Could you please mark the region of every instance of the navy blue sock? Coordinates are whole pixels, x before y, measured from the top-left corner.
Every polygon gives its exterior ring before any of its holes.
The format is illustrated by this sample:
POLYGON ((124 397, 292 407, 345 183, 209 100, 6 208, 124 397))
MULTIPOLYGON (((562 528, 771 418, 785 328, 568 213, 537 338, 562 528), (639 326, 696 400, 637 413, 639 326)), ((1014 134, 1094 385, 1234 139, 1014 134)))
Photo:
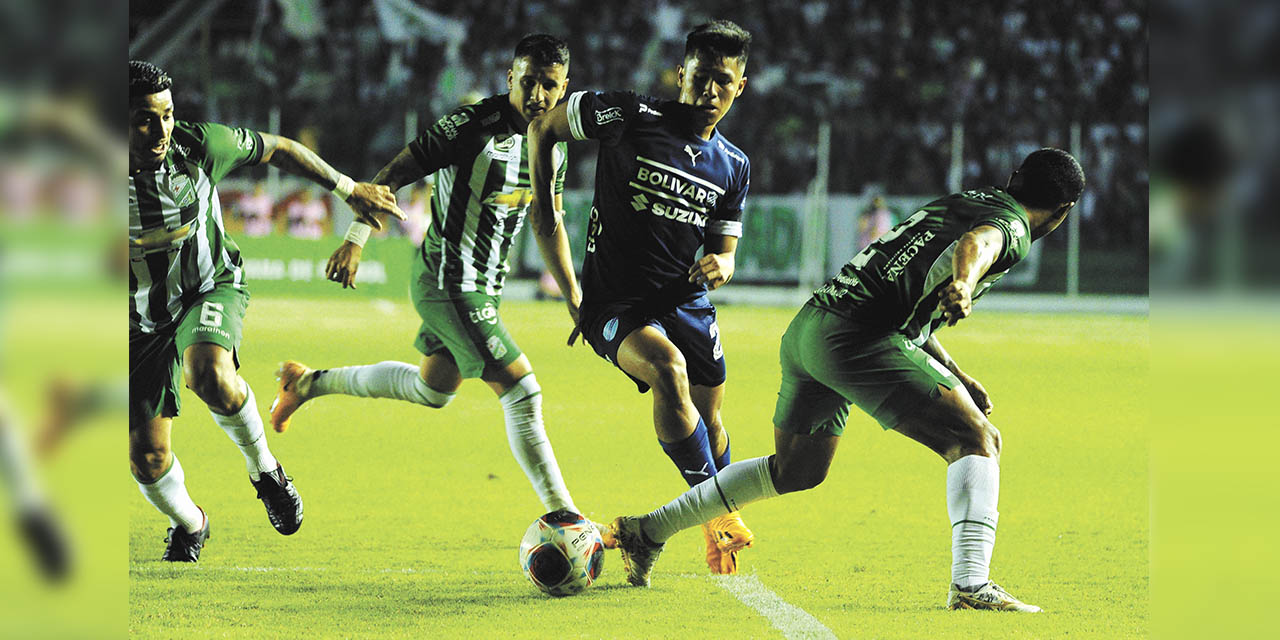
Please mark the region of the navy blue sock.
POLYGON ((683 440, 673 443, 659 442, 664 451, 680 471, 682 476, 691 488, 714 475, 717 469, 710 448, 705 424, 699 419, 697 426, 692 434, 683 440))
POLYGON ((730 443, 728 434, 726 430, 724 433, 725 443, 725 448, 723 453, 719 456, 715 458, 715 463, 717 470, 722 470, 731 463, 730 443))

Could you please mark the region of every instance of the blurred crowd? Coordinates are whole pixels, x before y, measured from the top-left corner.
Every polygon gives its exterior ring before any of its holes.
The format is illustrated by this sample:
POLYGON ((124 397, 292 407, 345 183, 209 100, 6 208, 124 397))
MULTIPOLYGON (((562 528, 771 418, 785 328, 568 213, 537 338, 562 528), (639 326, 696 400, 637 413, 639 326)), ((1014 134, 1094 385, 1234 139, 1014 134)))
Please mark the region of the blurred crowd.
MULTIPOLYGON (((802 192, 815 174, 818 123, 831 123, 830 192, 936 195, 952 187, 1003 183, 1017 158, 1042 145, 1072 148, 1072 125, 1077 127, 1080 156, 1091 182, 1081 209, 1086 240, 1093 244, 1145 245, 1147 185, 1147 5, 1138 0, 1063 3, 1005 0, 971 4, 918 1, 812 0, 791 3, 715 0, 691 8, 676 2, 646 1, 587 7, 576 0, 530 0, 510 4, 475 0, 378 0, 368 3, 326 3, 307 15, 288 8, 305 2, 265 3, 231 0, 211 21, 208 54, 163 60, 177 80, 175 98, 186 115, 265 127, 271 106, 279 108, 282 133, 313 127, 325 154, 350 171, 370 175, 395 154, 411 133, 457 105, 466 94, 505 92, 505 73, 515 41, 528 32, 543 31, 566 36, 572 49, 571 89, 623 89, 674 98, 674 73, 688 28, 713 17, 732 18, 754 34, 748 90, 721 127, 752 158, 754 193, 802 192), (961 162, 953 165, 953 134, 962 131, 961 162)), ((586 160, 571 164, 570 187, 590 187, 594 167, 586 160)), ((140 11, 131 16, 134 31, 156 18, 140 11)))
MULTIPOLYGON (((276 234, 305 239, 321 239, 333 235, 335 213, 340 205, 331 194, 318 192, 312 185, 298 183, 296 188, 277 197, 271 195, 266 181, 254 181, 245 188, 240 188, 244 183, 232 181, 220 191, 224 214, 224 220, 234 237, 258 237, 276 234)), ((399 195, 399 204, 407 216, 406 220, 389 219, 379 235, 407 236, 416 244, 421 243, 430 220, 430 206, 431 184, 419 182, 399 195)))

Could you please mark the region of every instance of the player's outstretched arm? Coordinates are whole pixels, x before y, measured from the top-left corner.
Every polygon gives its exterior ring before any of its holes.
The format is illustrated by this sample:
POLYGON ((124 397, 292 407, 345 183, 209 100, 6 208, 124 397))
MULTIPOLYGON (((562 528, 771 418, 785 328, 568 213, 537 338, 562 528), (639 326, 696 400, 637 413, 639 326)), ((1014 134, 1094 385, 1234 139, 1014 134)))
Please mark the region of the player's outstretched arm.
MULTIPOLYGON (((535 233, 535 237, 545 265, 564 295, 573 325, 567 344, 572 347, 580 333, 578 326, 579 317, 578 312, 582 295, 574 270, 568 237, 564 225, 560 224, 556 228, 554 235, 547 237, 535 233)), ((557 215, 562 215, 562 196, 558 194, 553 197, 557 215)))
POLYGON ((989 395, 983 386, 978 381, 962 371, 953 359, 940 343, 936 335, 931 335, 927 341, 920 348, 937 360, 941 364, 953 373, 964 385, 969 392, 977 407, 986 415, 990 415, 993 409, 993 405, 989 395))
POLYGON ((356 183, 331 166, 303 144, 285 137, 261 133, 264 143, 264 150, 261 162, 270 164, 288 173, 302 177, 331 190, 351 206, 360 221, 377 229, 382 228, 377 216, 381 214, 391 215, 402 220, 406 218, 406 214, 397 207, 394 195, 386 186, 366 182, 356 183))
POLYGON ((421 166, 407 145, 387 164, 375 175, 371 182, 380 185, 386 185, 393 194, 405 186, 413 183, 425 177, 427 173, 421 166))
POLYGON ((529 124, 527 137, 529 146, 530 176, 533 192, 531 215, 536 236, 551 238, 560 225, 560 210, 554 206, 553 185, 555 174, 553 163, 553 149, 557 142, 570 140, 572 136, 567 113, 567 102, 563 102, 548 112, 536 118, 529 124))
MULTIPOLYGON (((363 243, 367 239, 368 229, 362 229, 360 223, 353 223, 343 243, 331 256, 326 265, 326 279, 342 284, 343 288, 357 288, 354 282, 362 254, 363 243)), ((387 164, 379 171, 371 181, 375 185, 383 185, 393 196, 399 189, 424 177, 426 173, 412 153, 407 145, 387 164)))
POLYGON ((1004 239, 1000 230, 990 225, 982 225, 962 235, 958 241, 953 257, 953 281, 941 292, 938 307, 946 319, 948 326, 954 326, 959 320, 969 316, 972 311, 972 294, 980 279, 994 263, 1003 248, 1004 239))
POLYGON ((737 237, 717 234, 708 234, 704 243, 704 255, 689 270, 688 282, 706 285, 709 290, 714 290, 731 280, 735 270, 735 260, 737 237))

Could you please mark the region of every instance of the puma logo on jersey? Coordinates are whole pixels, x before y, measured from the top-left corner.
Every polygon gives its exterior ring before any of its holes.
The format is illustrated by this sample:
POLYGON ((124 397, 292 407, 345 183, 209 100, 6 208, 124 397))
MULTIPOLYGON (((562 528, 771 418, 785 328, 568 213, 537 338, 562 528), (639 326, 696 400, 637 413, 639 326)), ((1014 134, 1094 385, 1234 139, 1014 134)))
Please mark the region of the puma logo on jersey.
POLYGON ((691 159, 691 163, 696 167, 696 160, 697 156, 701 155, 702 151, 694 152, 689 144, 684 145, 684 151, 689 155, 691 159))

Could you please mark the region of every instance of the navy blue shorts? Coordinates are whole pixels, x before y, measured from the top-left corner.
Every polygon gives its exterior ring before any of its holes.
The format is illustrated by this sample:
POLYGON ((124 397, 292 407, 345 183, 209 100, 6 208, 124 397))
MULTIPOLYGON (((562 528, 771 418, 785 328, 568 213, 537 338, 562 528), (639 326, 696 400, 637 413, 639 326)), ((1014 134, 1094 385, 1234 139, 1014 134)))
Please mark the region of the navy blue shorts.
MULTIPOLYGON (((584 337, 597 354, 617 366, 617 352, 623 340, 635 330, 645 326, 652 326, 663 333, 680 351, 686 360, 688 378, 691 385, 706 386, 718 386, 726 380, 726 370, 715 309, 707 297, 704 295, 666 310, 646 310, 625 306, 604 306, 599 309, 585 310, 581 327, 584 337)), ((627 374, 637 385, 640 393, 650 390, 647 384, 627 374)))

